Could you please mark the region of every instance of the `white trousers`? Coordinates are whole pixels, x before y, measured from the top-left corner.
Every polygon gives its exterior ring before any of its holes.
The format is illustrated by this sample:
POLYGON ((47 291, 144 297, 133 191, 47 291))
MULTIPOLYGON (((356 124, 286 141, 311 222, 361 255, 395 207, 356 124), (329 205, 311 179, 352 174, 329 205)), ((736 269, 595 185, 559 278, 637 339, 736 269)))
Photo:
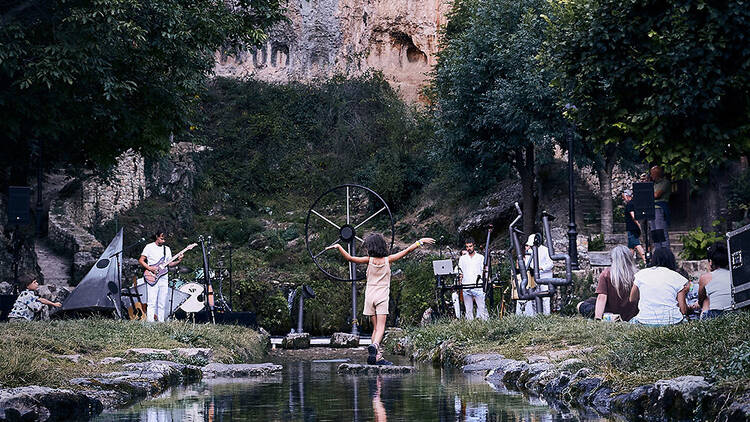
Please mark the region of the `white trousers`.
POLYGON ((165 321, 166 315, 166 307, 168 296, 168 282, 167 277, 162 277, 154 286, 148 285, 147 288, 147 321, 151 322, 155 321, 154 317, 156 313, 156 321, 165 321))
POLYGON ((477 307, 476 317, 480 319, 487 320, 488 318, 488 313, 485 306, 485 296, 481 289, 468 289, 463 291, 463 296, 466 313, 466 320, 474 320, 474 311, 473 313, 474 303, 477 307))

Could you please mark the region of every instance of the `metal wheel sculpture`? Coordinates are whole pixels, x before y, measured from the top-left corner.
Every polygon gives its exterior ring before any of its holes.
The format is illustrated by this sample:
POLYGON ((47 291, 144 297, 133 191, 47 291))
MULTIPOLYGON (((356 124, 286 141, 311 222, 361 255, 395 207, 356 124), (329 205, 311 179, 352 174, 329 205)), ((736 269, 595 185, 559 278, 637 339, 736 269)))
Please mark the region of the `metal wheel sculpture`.
POLYGON ((352 310, 352 334, 358 335, 357 306, 357 289, 356 282, 366 277, 366 265, 361 265, 358 269, 356 264, 344 260, 338 251, 332 250, 327 251, 326 247, 340 243, 351 255, 356 256, 356 249, 364 240, 364 233, 376 231, 382 234, 386 240, 390 238, 389 252, 393 248, 394 238, 394 223, 390 209, 380 195, 365 186, 353 184, 344 184, 330 189, 318 197, 308 211, 305 227, 305 240, 308 253, 318 268, 328 277, 334 280, 351 282, 352 310))
POLYGON ((381 233, 390 244, 389 250, 393 249, 394 237, 394 222, 390 209, 381 196, 368 187, 354 184, 344 184, 330 189, 319 196, 308 210, 305 227, 305 240, 308 253, 318 268, 329 278, 340 281, 358 281, 365 278, 364 265, 352 272, 350 267, 337 251, 326 251, 326 247, 339 243, 351 254, 355 256, 357 247, 363 242, 366 233, 375 231, 381 233))

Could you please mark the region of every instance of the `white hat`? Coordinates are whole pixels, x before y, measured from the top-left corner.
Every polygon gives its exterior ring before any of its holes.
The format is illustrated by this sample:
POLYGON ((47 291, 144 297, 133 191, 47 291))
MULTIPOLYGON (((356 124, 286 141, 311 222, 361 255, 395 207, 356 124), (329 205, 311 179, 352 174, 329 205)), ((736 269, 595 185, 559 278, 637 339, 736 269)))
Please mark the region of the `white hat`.
POLYGON ((526 246, 533 246, 536 239, 536 234, 533 234, 529 235, 527 242, 526 241, 526 246))

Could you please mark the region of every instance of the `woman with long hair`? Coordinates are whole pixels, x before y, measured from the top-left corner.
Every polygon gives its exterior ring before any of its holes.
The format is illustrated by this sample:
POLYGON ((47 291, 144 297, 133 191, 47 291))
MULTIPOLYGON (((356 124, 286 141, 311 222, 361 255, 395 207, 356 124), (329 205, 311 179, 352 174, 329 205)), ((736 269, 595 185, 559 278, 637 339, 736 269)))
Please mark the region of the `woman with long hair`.
POLYGON ((630 301, 638 303, 639 313, 633 318, 633 322, 648 325, 657 326, 675 324, 684 321, 684 316, 688 311, 686 300, 686 295, 689 288, 689 281, 683 276, 677 272, 676 261, 674 256, 670 249, 663 247, 658 247, 653 254, 650 267, 639 271, 635 275, 635 280, 630 292, 630 301))
POLYGON ((610 253, 612 265, 604 270, 599 277, 596 292, 597 296, 578 303, 578 311, 584 316, 593 317, 597 320, 601 320, 605 312, 619 315, 622 320, 628 321, 638 313, 637 303, 630 303, 629 296, 637 269, 630 249, 623 245, 617 245, 610 253))

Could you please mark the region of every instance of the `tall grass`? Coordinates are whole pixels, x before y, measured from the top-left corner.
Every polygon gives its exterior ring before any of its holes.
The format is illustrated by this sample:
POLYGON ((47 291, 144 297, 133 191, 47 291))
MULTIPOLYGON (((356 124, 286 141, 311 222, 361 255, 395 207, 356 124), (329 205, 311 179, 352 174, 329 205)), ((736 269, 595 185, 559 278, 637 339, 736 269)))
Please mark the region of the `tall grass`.
POLYGON ((444 342, 451 342, 458 356, 474 353, 496 352, 513 359, 523 359, 533 354, 546 355, 557 361, 575 356, 583 359, 585 365, 605 376, 616 389, 623 389, 654 382, 660 379, 689 375, 704 376, 725 386, 750 385, 750 312, 738 312, 715 320, 693 322, 667 327, 653 328, 624 323, 603 323, 576 317, 547 316, 527 317, 510 316, 499 320, 481 321, 448 320, 424 327, 412 328, 405 332, 420 355, 429 356, 444 342))
POLYGON ((105 357, 126 357, 125 351, 130 348, 152 348, 207 347, 213 349, 215 360, 228 363, 255 362, 261 359, 265 352, 260 335, 252 329, 237 326, 200 324, 196 325, 183 322, 149 323, 103 319, 83 319, 77 320, 42 322, 13 322, 0 325, 0 382, 0 386, 9 387, 36 384, 50 386, 68 386, 67 381, 72 377, 95 374, 115 369, 115 367, 97 365, 98 361, 105 357), (81 355, 78 364, 59 355, 81 355))

